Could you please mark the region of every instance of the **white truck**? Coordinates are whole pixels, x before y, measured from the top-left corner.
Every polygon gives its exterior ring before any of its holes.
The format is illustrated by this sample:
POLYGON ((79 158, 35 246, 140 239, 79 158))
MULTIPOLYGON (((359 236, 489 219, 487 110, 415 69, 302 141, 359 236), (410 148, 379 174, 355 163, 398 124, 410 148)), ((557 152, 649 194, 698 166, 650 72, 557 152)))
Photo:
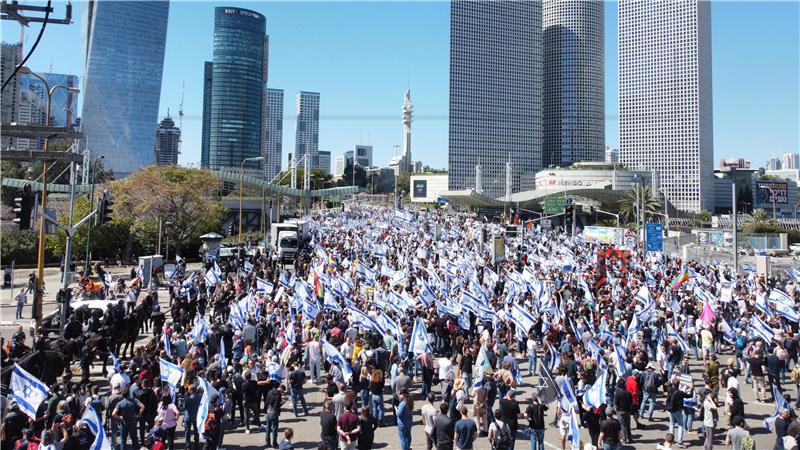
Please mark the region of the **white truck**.
POLYGON ((270 245, 274 252, 280 261, 292 260, 305 243, 309 237, 309 222, 296 219, 292 219, 282 223, 272 223, 270 229, 270 245))

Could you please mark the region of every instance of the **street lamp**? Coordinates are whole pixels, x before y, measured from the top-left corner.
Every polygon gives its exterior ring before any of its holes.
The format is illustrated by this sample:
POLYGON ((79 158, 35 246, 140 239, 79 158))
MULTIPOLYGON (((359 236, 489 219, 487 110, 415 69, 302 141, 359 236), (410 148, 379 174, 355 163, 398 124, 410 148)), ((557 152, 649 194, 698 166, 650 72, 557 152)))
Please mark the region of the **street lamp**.
POLYGON ((245 162, 250 161, 262 161, 265 159, 262 155, 257 157, 251 157, 243 159, 241 163, 240 170, 240 181, 239 204, 239 230, 237 243, 241 243, 241 240, 243 232, 243 186, 244 166, 245 162))
MULTIPOLYGON (((40 220, 38 234, 39 239, 37 257, 37 274, 33 306, 34 312, 33 316, 36 322, 36 327, 38 332, 38 326, 41 319, 41 310, 43 301, 44 287, 43 279, 44 273, 45 237, 46 220, 44 214, 46 206, 47 192, 47 161, 43 161, 42 168, 41 216, 40 220)), ((70 88, 60 85, 56 85, 51 88, 45 78, 33 72, 27 66, 20 66, 18 70, 19 73, 33 76, 38 79, 44 84, 47 96, 47 113, 44 126, 49 127, 50 123, 52 103, 52 95, 58 88, 67 89, 69 93, 79 91, 74 88, 70 88)), ((68 281, 66 274, 69 269, 69 260, 65 260, 65 274, 63 282, 66 288, 68 281)), ((44 151, 48 151, 48 138, 45 138, 44 145, 44 151)), ((71 250, 68 245, 67 252, 71 250)), ((65 256, 69 257, 68 253, 65 256)))
POLYGON ((777 221, 776 206, 776 196, 774 191, 771 187, 767 186, 762 186, 762 188, 770 191, 773 209, 773 219, 777 221))
MULTIPOLYGON (((86 249, 85 276, 90 276, 91 272, 91 248, 93 224, 94 220, 90 220, 88 224, 87 237, 86 249)), ((104 156, 100 155, 93 162, 91 171, 92 185, 89 204, 90 208, 94 207, 94 197, 96 182, 97 163, 102 160, 104 160, 104 156)))

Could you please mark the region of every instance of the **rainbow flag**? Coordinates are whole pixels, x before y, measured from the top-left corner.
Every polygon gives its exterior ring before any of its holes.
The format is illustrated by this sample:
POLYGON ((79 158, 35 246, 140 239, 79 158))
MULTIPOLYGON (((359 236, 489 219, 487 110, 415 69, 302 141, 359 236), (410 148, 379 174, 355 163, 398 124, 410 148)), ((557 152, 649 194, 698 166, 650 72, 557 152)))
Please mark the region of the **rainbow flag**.
POLYGON ((691 278, 691 275, 688 269, 684 267, 684 268, 680 274, 672 280, 671 287, 674 289, 676 289, 691 278))
POLYGON ((314 272, 314 281, 315 293, 318 298, 324 298, 324 292, 322 284, 320 279, 315 270, 314 272))

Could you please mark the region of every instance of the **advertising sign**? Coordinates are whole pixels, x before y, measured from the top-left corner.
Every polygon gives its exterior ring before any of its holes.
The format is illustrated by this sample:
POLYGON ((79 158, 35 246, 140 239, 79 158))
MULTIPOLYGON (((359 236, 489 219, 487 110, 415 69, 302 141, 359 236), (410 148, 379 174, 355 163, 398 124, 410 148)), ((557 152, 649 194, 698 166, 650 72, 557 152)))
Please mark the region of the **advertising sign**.
POLYGON ((729 247, 733 247, 733 236, 730 231, 714 230, 698 230, 695 232, 697 236, 697 242, 699 246, 729 247))
POLYGON ((427 197, 427 180, 414 180, 413 191, 413 198, 423 198, 427 197))
POLYGON ((659 223, 647 223, 645 229, 646 243, 647 247, 647 251, 658 252, 663 252, 663 225, 659 223))
POLYGON ((624 235, 624 229, 612 227, 588 226, 583 229, 583 237, 585 241, 603 244, 616 245, 620 246, 625 244, 624 235))
POLYGON ((784 204, 788 203, 788 183, 784 182, 779 182, 764 181, 760 182, 756 182, 756 196, 755 203, 760 203, 762 204, 767 203, 771 204, 773 202, 772 195, 775 194, 775 203, 780 204, 784 204))
POLYGON ((493 248, 493 254, 495 263, 503 261, 505 258, 505 241, 504 237, 498 237, 494 237, 493 248))

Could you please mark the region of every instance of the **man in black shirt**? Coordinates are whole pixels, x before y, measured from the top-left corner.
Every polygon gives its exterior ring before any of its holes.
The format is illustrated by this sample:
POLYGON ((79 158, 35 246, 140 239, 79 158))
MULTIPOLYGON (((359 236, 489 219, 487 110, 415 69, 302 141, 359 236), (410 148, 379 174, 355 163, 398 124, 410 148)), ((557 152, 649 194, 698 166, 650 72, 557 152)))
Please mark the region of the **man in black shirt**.
POLYGON ((614 396, 614 403, 616 410, 619 415, 619 421, 622 427, 622 443, 630 443, 632 439, 630 424, 631 412, 633 405, 633 399, 632 395, 626 388, 624 378, 618 381, 614 396))
POLYGON ((265 438, 267 447, 274 446, 274 448, 278 448, 278 444, 277 437, 279 425, 279 416, 282 404, 284 403, 283 398, 285 387, 280 383, 277 387, 270 390, 267 397, 266 409, 266 415, 265 438), (270 442, 270 435, 272 438, 272 445, 270 442))
POLYGON ((440 405, 440 412, 434 419, 434 425, 432 433, 435 439, 437 450, 453 450, 454 442, 454 429, 455 423, 450 418, 448 414, 448 404, 443 402, 440 405))
POLYGON ((250 371, 246 371, 244 376, 245 380, 243 386, 243 397, 245 406, 244 417, 245 433, 250 434, 250 428, 249 428, 251 420, 255 422, 256 427, 261 427, 260 416, 260 394, 258 382, 254 380, 250 371))
POLYGON ((509 448, 513 449, 514 448, 518 427, 518 417, 520 416, 521 412, 519 405, 515 398, 516 394, 515 389, 509 389, 505 397, 500 400, 499 404, 499 408, 502 414, 501 420, 510 428, 511 440, 509 448))
POLYGON ((540 403, 538 397, 534 396, 531 403, 526 410, 525 415, 529 422, 529 426, 531 433, 531 446, 532 450, 544 450, 545 411, 548 411, 548 406, 540 403))
POLYGON ((670 341, 671 344, 669 348, 668 359, 668 378, 671 378, 674 368, 679 365, 682 359, 683 355, 683 350, 675 338, 671 338, 670 341))
POLYGON ((306 375, 301 365, 290 372, 289 376, 289 380, 291 388, 291 396, 292 406, 295 417, 298 417, 297 405, 298 401, 302 404, 303 410, 306 416, 308 415, 308 410, 303 390, 303 386, 306 381, 306 375))
POLYGON ((757 351, 752 358, 747 359, 750 368, 750 372, 753 380, 753 388, 756 394, 757 401, 763 402, 766 397, 766 388, 764 376, 764 368, 766 365, 766 361, 761 351, 757 351))
POLYGON ((622 428, 620 423, 615 416, 615 411, 613 407, 607 407, 606 410, 607 419, 601 423, 601 432, 598 441, 598 448, 604 448, 607 450, 621 450, 620 435, 622 428))
POLYGON ((333 411, 332 401, 328 400, 323 405, 323 409, 320 414, 321 440, 322 443, 327 445, 331 449, 336 449, 338 445, 337 432, 337 419, 333 411))

